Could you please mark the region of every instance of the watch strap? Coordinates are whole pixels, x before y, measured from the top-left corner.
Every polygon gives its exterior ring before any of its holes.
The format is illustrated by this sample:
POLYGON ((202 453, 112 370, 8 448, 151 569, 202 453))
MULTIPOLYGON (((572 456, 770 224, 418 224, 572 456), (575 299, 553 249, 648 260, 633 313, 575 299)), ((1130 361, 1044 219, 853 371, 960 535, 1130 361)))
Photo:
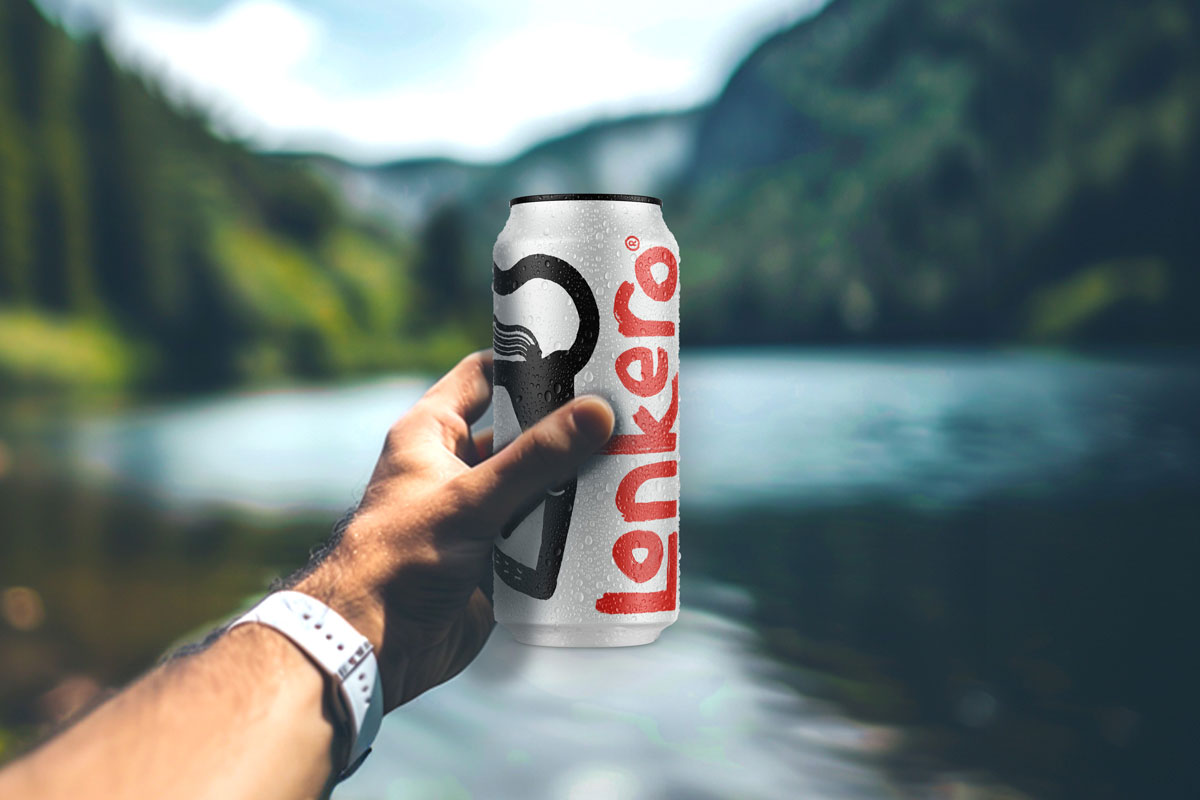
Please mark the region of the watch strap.
POLYGON ((349 713, 350 735, 349 758, 338 779, 344 779, 359 766, 368 752, 379 729, 383 714, 383 691, 376 658, 371 643, 339 614, 317 599, 297 591, 279 591, 267 596, 247 613, 233 622, 228 628, 254 622, 272 627, 286 636, 309 655, 333 681, 349 713))

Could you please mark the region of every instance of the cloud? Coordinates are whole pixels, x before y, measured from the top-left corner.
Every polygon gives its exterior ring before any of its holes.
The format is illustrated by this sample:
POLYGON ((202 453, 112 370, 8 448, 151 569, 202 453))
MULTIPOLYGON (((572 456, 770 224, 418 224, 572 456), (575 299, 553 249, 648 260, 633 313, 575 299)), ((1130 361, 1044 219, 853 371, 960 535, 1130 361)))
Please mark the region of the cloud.
POLYGON ((819 7, 822 0, 712 0, 699 15, 692 1, 609 0, 602 6, 531 0, 497 4, 476 0, 448 0, 424 4, 337 0, 306 0, 303 10, 284 0, 231 0, 215 10, 166 8, 163 0, 118 0, 105 34, 116 56, 160 78, 173 95, 211 110, 216 128, 250 139, 264 148, 314 148, 367 160, 409 155, 445 154, 480 159, 506 157, 540 138, 597 116, 688 107, 714 95, 738 57, 766 32, 819 7))
POLYGON ((362 150, 384 153, 401 141, 411 153, 443 151, 449 146, 464 156, 493 157, 508 154, 514 140, 528 142, 555 126, 588 119, 599 109, 614 111, 663 105, 662 96, 676 91, 676 105, 685 105, 699 98, 679 94, 678 89, 685 86, 692 67, 686 60, 669 54, 638 54, 626 39, 595 37, 595 30, 580 25, 562 24, 511 33, 478 50, 456 71, 442 74, 428 86, 411 82, 395 88, 340 97, 323 97, 323 113, 311 115, 311 124, 295 126, 291 135, 314 137, 329 129, 324 120, 337 119, 337 127, 362 150))
POLYGON ((106 30, 108 43, 119 58, 161 78, 167 88, 182 99, 211 108, 218 126, 270 136, 270 131, 283 131, 307 120, 309 103, 322 101, 318 94, 297 78, 298 69, 312 57, 324 33, 320 20, 278 0, 239 0, 200 22, 184 18, 144 13, 131 8, 120 8, 106 30))

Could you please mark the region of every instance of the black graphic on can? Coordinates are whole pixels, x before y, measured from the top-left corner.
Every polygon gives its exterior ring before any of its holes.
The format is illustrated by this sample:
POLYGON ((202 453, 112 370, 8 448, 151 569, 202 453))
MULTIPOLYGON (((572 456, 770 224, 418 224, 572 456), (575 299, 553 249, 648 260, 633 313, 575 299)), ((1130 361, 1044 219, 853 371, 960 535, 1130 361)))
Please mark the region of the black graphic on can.
MULTIPOLYGON (((502 323, 494 317, 494 384, 505 388, 511 399, 519 426, 523 431, 554 410, 574 398, 574 379, 591 358, 599 335, 599 314, 594 295, 583 276, 566 261, 546 254, 533 254, 520 259, 511 269, 502 271, 493 263, 493 291, 498 295, 510 295, 531 279, 544 279, 562 286, 574 304, 580 321, 576 337, 569 349, 544 354, 532 331, 522 325, 502 323)), ((496 574, 515 590, 537 599, 548 599, 554 594, 562 562, 575 499, 577 480, 573 480, 546 495, 544 505, 541 537, 536 567, 528 567, 494 547, 494 565, 496 574)), ((502 531, 502 538, 510 537, 515 524, 502 531)))

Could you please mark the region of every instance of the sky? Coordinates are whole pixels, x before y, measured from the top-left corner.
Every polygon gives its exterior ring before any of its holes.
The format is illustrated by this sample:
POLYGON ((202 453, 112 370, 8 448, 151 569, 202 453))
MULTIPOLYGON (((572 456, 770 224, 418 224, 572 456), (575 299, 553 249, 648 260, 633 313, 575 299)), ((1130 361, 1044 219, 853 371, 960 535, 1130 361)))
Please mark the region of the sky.
POLYGON ((176 99, 208 109, 215 128, 265 149, 317 149, 362 162, 435 155, 482 161, 506 158, 545 138, 592 120, 631 113, 689 108, 715 96, 736 64, 766 35, 815 11, 824 0, 708 0, 702 7, 694 0, 609 0, 576 4, 562 0, 201 0, 39 0, 50 13, 77 27, 85 19, 100 26, 111 50, 122 61, 156 77, 176 99))

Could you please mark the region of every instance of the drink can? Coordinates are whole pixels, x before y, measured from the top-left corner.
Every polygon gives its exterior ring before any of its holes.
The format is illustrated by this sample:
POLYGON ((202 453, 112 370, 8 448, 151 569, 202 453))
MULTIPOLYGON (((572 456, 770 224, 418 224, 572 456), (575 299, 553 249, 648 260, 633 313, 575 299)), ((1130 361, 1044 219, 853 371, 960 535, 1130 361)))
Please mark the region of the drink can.
POLYGON ((617 417, 613 438, 571 481, 548 492, 534 510, 500 534, 493 549, 495 619, 523 643, 554 646, 620 646, 650 643, 678 617, 679 535, 678 418, 679 254, 677 242, 663 221, 660 199, 636 195, 563 194, 516 197, 493 250, 494 350, 494 447, 501 448, 556 408, 583 394, 598 394, 610 402, 617 417))

